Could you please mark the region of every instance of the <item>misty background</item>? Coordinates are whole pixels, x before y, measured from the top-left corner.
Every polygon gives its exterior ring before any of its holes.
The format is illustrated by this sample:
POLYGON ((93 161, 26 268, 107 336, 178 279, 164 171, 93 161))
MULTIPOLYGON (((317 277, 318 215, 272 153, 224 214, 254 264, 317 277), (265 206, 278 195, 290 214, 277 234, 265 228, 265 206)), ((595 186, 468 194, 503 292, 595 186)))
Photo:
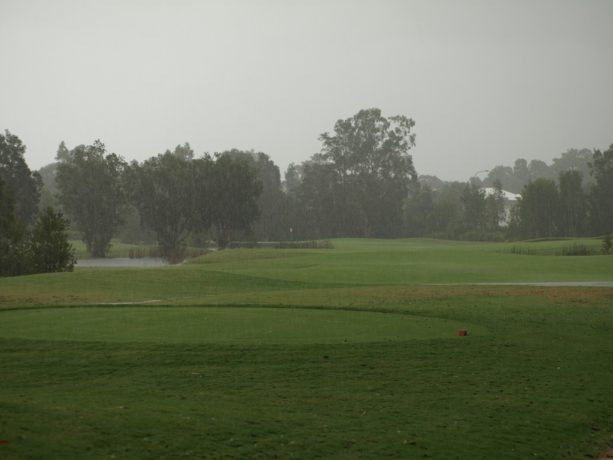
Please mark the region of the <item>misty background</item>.
POLYGON ((290 162, 301 163, 320 150, 319 134, 332 129, 336 120, 349 117, 362 108, 379 107, 386 116, 401 114, 415 119, 416 147, 412 152, 417 173, 436 175, 445 180, 466 180, 477 171, 501 164, 512 165, 515 158, 550 160, 570 148, 606 148, 611 142, 613 122, 613 58, 613 2, 609 1, 308 1, 60 1, 1 0, 0 5, 0 53, 4 59, 0 80, 0 127, 19 135, 27 147, 25 159, 33 170, 53 162, 61 139, 74 146, 102 138, 108 150, 138 162, 187 140, 197 154, 234 148, 264 151, 284 172, 290 162))

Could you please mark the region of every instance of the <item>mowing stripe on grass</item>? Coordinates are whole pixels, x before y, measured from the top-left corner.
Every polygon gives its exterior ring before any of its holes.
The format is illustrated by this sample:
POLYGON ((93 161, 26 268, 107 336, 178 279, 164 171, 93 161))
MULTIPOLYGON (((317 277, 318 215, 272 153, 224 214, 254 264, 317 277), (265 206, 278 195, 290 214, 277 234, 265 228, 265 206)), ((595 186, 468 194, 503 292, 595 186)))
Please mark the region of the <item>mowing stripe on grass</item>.
POLYGON ((469 328, 472 334, 485 334, 486 328, 451 320, 402 314, 330 309, 211 307, 85 307, 81 308, 51 308, 36 310, 18 310, 4 311, 0 317, 0 337, 51 340, 129 342, 279 344, 346 343, 446 338, 454 338, 460 328, 469 328))

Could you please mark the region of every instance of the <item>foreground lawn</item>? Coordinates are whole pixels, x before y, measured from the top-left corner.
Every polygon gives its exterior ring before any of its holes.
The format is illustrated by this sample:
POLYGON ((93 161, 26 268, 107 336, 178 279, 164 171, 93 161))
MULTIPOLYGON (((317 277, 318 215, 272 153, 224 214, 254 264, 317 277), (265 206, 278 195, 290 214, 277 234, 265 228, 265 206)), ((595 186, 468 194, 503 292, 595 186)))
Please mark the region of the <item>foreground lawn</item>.
POLYGON ((342 240, 331 250, 238 250, 209 255, 180 267, 141 270, 79 269, 73 273, 0 279, 0 437, 0 458, 360 458, 563 459, 594 458, 613 441, 613 288, 603 288, 470 285, 466 283, 522 281, 612 281, 613 257, 598 256, 574 257, 517 255, 506 252, 508 246, 414 240, 390 242, 342 240), (141 306, 100 304, 149 301, 141 306), (469 329, 468 337, 457 337, 459 328, 469 329))

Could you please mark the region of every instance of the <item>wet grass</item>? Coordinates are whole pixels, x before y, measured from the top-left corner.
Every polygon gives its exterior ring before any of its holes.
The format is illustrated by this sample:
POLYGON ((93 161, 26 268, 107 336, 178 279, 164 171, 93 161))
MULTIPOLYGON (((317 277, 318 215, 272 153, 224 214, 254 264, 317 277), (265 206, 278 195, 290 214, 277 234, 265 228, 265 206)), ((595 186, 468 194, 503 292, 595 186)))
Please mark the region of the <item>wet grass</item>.
POLYGON ((0 458, 429 458, 564 459, 593 458, 613 441, 613 424, 613 288, 477 286, 464 283, 490 281, 611 280, 613 257, 535 257, 510 254, 504 244, 451 243, 428 240, 403 241, 341 240, 330 250, 240 250, 208 255, 192 264, 158 269, 78 269, 73 273, 0 279, 0 440, 0 458), (99 306, 107 302, 126 302, 159 300, 150 306, 99 306), (457 337, 460 326, 469 329, 468 337, 457 337))
POLYGON ((245 344, 259 345, 266 344, 327 344, 419 340, 451 337, 460 328, 470 326, 472 336, 484 334, 486 330, 476 325, 462 323, 452 320, 410 315, 401 311, 384 313, 363 310, 311 309, 302 308, 194 307, 125 307, 86 307, 30 309, 4 312, 0 324, 0 337, 23 338, 37 340, 174 343, 245 344))

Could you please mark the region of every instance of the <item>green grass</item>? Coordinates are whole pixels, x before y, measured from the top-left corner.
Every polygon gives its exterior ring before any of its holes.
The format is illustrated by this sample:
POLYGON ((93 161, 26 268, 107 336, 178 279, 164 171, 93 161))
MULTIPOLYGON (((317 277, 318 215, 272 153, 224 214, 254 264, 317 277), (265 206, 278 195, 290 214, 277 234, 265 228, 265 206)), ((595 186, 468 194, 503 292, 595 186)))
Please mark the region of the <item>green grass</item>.
POLYGON ((407 315, 400 312, 394 314, 364 311, 342 311, 326 309, 274 308, 181 307, 175 308, 147 307, 145 312, 142 307, 86 307, 74 308, 15 310, 3 313, 0 325, 0 337, 23 338, 37 340, 174 343, 269 344, 328 344, 401 340, 417 340, 452 337, 458 329, 469 326, 473 334, 485 333, 483 328, 456 321, 407 315))
MULTIPOLYGON (((429 240, 335 240, 333 250, 235 250, 209 254, 182 266, 153 269, 79 269, 75 272, 0 279, 0 440, 0 458, 356 458, 565 459, 594 458, 613 441, 613 288, 600 288, 472 285, 481 282, 613 281, 613 256, 560 257, 511 254, 509 244, 483 244, 429 240), (102 305, 125 302, 151 302, 141 305, 102 305), (457 337, 458 328, 468 328, 468 337, 457 337)), ((546 248, 555 242, 524 243, 546 248)))

